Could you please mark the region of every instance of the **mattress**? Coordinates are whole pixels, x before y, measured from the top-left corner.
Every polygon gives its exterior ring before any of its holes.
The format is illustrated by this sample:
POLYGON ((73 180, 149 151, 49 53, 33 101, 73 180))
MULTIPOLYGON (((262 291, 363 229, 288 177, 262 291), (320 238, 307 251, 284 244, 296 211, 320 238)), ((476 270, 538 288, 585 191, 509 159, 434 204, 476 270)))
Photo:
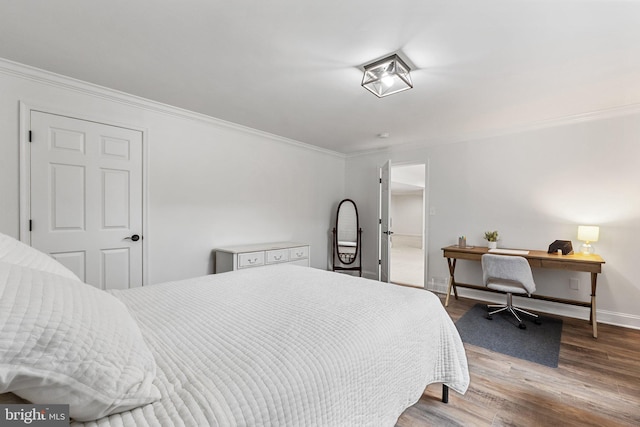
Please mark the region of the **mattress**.
POLYGON ((71 423, 78 426, 393 426, 402 412, 417 401, 429 383, 444 383, 457 392, 465 393, 469 382, 466 356, 457 330, 436 296, 429 292, 299 266, 275 265, 226 273, 120 291, 110 291, 126 305, 137 321, 157 364, 155 384, 161 393, 161 399, 145 406, 87 423, 71 423))

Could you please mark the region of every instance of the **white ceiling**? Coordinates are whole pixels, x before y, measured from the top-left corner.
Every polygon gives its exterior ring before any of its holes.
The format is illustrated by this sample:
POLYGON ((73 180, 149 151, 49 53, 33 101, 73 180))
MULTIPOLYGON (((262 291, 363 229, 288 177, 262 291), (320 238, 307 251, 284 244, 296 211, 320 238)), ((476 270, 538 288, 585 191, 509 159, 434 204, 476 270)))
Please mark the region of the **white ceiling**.
POLYGON ((538 123, 640 102, 640 1, 595 0, 326 0, 315 2, 296 0, 140 0, 132 1, 42 0, 0 1, 0 57, 336 151, 347 153, 406 143, 433 144, 498 133, 538 123), (413 66, 413 89, 380 100, 361 87, 361 65, 398 50, 413 66), (390 138, 378 138, 377 134, 389 132, 390 138))
POLYGON ((391 174, 391 192, 396 194, 411 193, 421 193, 425 187, 425 164, 416 164, 414 165, 400 165, 398 166, 392 165, 391 174))

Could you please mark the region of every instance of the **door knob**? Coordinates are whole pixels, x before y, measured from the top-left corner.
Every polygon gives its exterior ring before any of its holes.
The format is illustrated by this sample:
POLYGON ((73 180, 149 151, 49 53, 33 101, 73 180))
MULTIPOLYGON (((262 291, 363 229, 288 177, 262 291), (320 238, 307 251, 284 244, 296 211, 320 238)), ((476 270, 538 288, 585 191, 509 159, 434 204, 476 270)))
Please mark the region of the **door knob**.
POLYGON ((139 235, 135 234, 129 237, 125 237, 125 241, 127 239, 129 239, 135 242, 139 240, 140 240, 141 237, 139 235))

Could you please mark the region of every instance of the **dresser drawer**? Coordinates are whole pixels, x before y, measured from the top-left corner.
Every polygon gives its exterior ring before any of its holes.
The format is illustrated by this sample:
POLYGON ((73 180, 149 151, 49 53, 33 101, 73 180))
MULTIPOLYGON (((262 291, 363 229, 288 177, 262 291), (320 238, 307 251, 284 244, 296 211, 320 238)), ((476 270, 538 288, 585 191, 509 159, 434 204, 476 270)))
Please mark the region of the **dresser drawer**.
POLYGON ((238 254, 238 268, 244 268, 248 267, 261 266, 265 264, 265 254, 262 250, 261 252, 257 252, 243 253, 238 254))
POLYGON ((307 246, 301 246, 303 247, 299 247, 291 248, 289 250, 289 257, 291 261, 295 260, 308 258, 309 256, 309 247, 307 246))
POLYGON ((270 264, 275 263, 285 262, 289 261, 289 250, 285 249, 281 249, 277 250, 268 250, 266 253, 266 263, 270 264))

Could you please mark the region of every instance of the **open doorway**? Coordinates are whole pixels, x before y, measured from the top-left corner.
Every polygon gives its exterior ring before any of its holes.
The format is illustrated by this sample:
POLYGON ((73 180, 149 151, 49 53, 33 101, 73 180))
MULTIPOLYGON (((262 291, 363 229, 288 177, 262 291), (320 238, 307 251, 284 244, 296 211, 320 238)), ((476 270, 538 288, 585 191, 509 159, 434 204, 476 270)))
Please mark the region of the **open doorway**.
POLYGON ((393 283, 418 287, 424 287, 424 263, 425 257, 424 253, 425 215, 424 209, 425 203, 425 165, 420 163, 415 165, 392 165, 390 189, 391 194, 390 213, 390 219, 393 232, 391 239, 390 262, 390 278, 393 283))

